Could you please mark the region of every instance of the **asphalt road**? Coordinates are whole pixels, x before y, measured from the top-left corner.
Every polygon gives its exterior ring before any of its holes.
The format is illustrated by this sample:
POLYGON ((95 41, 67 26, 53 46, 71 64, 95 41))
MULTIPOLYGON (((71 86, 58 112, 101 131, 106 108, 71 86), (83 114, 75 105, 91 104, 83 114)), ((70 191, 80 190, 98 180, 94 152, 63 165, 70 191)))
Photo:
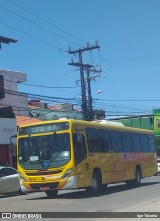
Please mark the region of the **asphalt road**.
POLYGON ((0 197, 0 212, 28 212, 32 213, 51 212, 112 212, 116 211, 117 212, 124 211, 129 208, 140 205, 144 202, 150 201, 155 199, 158 197, 160 189, 160 176, 159 175, 143 179, 142 183, 139 187, 135 188, 129 188, 126 184, 122 183, 111 185, 108 186, 106 190, 101 195, 97 197, 93 197, 87 194, 85 190, 67 191, 60 191, 56 199, 48 199, 44 192, 29 193, 25 195, 3 196, 0 197))

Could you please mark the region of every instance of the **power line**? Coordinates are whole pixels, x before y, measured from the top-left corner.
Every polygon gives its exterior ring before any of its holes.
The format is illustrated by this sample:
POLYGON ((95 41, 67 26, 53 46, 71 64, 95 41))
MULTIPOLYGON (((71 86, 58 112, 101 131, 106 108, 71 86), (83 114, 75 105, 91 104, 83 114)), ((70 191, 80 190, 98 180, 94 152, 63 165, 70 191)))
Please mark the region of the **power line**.
MULTIPOLYGON (((122 114, 124 118, 125 116, 127 117, 131 117, 135 116, 135 113, 130 114, 132 113, 124 113, 126 114, 122 113, 121 114, 118 112, 112 112, 112 114, 110 113, 107 114, 107 117, 115 116, 118 117, 122 117, 122 114)), ((32 110, 34 111, 33 109, 29 108, 30 107, 26 108, 21 106, 18 106, 12 105, 13 108, 18 108, 22 110, 20 111, 31 111, 32 113, 32 110)), ((7 107, 11 107, 11 105, 5 104, 0 104, 0 106, 7 107)), ((46 115, 48 112, 54 112, 53 110, 47 109, 42 111, 47 111, 46 115)), ((65 114, 65 111, 61 110, 56 110, 56 112, 64 112, 65 114)), ((155 115, 158 116, 160 115, 155 115)), ((39 110, 38 108, 37 110, 39 110)))
POLYGON ((34 22, 29 20, 29 19, 22 17, 24 16, 19 15, 16 13, 10 10, 5 7, 0 5, 0 9, 1 8, 18 17, 36 26, 48 32, 61 38, 67 41, 69 41, 76 45, 80 46, 80 45, 62 36, 44 27, 34 22))
POLYGON ((53 47, 59 50, 60 51, 62 51, 67 52, 65 50, 54 45, 50 43, 40 39, 34 36, 24 32, 16 28, 12 27, 9 25, 8 25, 5 23, 1 21, 0 22, 1 24, 12 29, 21 33, 32 38, 41 42, 45 44, 53 47))
MULTIPOLYGON (((58 97, 54 97, 41 95, 28 93, 14 91, 12 90, 5 90, 6 93, 18 96, 25 96, 27 95, 31 98, 36 99, 34 98, 39 99, 50 102, 62 103, 72 101, 73 104, 73 101, 76 102, 74 105, 80 105, 81 99, 77 98, 75 100, 75 97, 70 98, 58 97)), ((160 101, 160 100, 150 100, 146 99, 146 100, 143 99, 137 100, 138 99, 134 100, 116 100, 100 99, 94 99, 97 101, 102 103, 97 103, 96 106, 104 107, 105 106, 110 107, 110 105, 105 103, 107 100, 107 102, 114 101, 128 101, 132 102, 133 101, 146 102, 150 101, 151 102, 160 101)), ((131 109, 139 111, 145 111, 147 110, 141 109, 140 109, 132 107, 130 108, 118 106, 113 106, 116 107, 127 109, 131 109)))
POLYGON ((39 85, 26 83, 20 82, 20 84, 27 85, 35 87, 38 87, 52 89, 67 89, 78 88, 79 86, 66 87, 64 86, 65 87, 61 86, 49 86, 39 85))
MULTIPOLYGON (((81 86, 49 86, 37 84, 33 83, 32 85, 31 83, 19 82, 11 80, 3 79, 3 80, 7 82, 11 82, 20 84, 25 85, 36 87, 46 88, 51 89, 67 89, 78 88, 81 86)), ((4 70, 0 70, 0 74, 3 73, 7 72, 4 70)), ((21 78, 19 79, 23 81, 25 79, 21 78)))
POLYGON ((133 110, 144 111, 148 111, 148 109, 144 109, 132 107, 128 107, 119 105, 110 105, 107 103, 102 102, 100 103, 96 103, 96 106, 103 106, 110 107, 115 109, 116 108, 125 109, 130 110, 128 109, 133 110))
POLYGON ((47 101, 53 101, 48 99, 52 99, 56 100, 71 101, 75 101, 78 99, 72 98, 57 97, 56 97, 41 95, 29 93, 19 92, 11 90, 9 90, 5 89, 5 93, 7 93, 13 95, 19 96, 23 96, 27 97, 25 96, 27 95, 31 97, 45 99, 47 99, 47 101))
MULTIPOLYGON (((69 87, 65 86, 67 87, 63 86, 47 86, 43 85, 33 84, 21 82, 18 83, 20 84, 30 86, 43 88, 52 89, 68 89, 77 88, 80 86, 71 86, 69 87)), ((4 79, 4 81, 10 82, 17 83, 17 82, 10 80, 4 79)))
MULTIPOLYGON (((76 98, 76 99, 72 97, 72 98, 56 97, 41 95, 29 93, 23 92, 19 92, 11 90, 9 90, 5 89, 6 92, 9 92, 15 95, 24 96, 26 95, 38 97, 38 96, 42 98, 51 98, 59 100, 66 100, 71 101, 72 99, 76 101, 77 99, 78 101, 82 99, 76 98), (19 93, 21 94, 23 95, 19 95, 19 93)), ((160 99, 111 99, 113 100, 109 99, 95 99, 93 100, 99 101, 116 102, 122 101, 137 102, 151 102, 160 101, 160 99)))
MULTIPOLYGON (((113 111, 108 111, 107 116, 123 116, 121 115, 126 116, 132 116, 136 114, 139 114, 139 112, 134 112, 130 113, 132 112, 126 113, 127 112, 123 113, 125 112, 115 111, 117 112, 113 111)), ((12 105, 14 107, 20 108, 24 110, 30 110, 30 108, 25 108, 20 106, 12 105)), ((13 91, 9 91, 6 93, 11 94, 13 95, 13 91)), ((18 96, 23 96, 26 94, 18 94, 18 96)), ((10 105, 4 104, 6 105, 0 105, 3 106, 12 106, 10 105)), ((43 96, 43 98, 45 97, 47 96, 43 96)), ((35 96, 34 94, 33 98, 35 96)), ((56 102, 58 101, 56 100, 55 100, 56 102)), ((31 95, 33 95, 32 93, 31 95)), ((51 98, 53 98, 52 96, 51 98)), ((47 98, 46 100, 48 100, 47 98)), ((50 99, 49 101, 51 101, 50 99)), ((56 111, 58 111, 57 109, 56 111)))
POLYGON ((93 100, 100 101, 98 100, 112 102, 112 101, 117 102, 121 101, 128 102, 128 101, 131 102, 129 101, 133 102, 131 101, 136 102, 149 102, 147 101, 151 102, 160 101, 160 99, 95 99, 93 100))
POLYGON ((9 0, 6 0, 9 2, 22 10, 28 13, 29 14, 30 14, 35 17, 44 22, 61 31, 71 36, 72 37, 85 43, 87 43, 87 42, 80 38, 70 33, 65 30, 64 30, 59 27, 48 21, 47 21, 41 17, 40 17, 34 13, 28 10, 17 4, 16 3, 9 0))
MULTIPOLYGON (((20 92, 15 91, 11 90, 6 90, 5 88, 5 93, 6 93, 18 96, 26 96, 26 95, 36 98, 34 97, 39 98, 40 98, 44 100, 51 101, 55 101, 60 100, 65 101, 63 100, 68 101, 72 101, 70 100, 74 101, 73 100, 77 102, 81 101, 81 99, 73 97, 71 98, 57 97, 47 96, 35 94, 20 92), (50 99, 54 99, 55 100, 50 100, 50 99)), ((128 108, 130 107, 114 106, 109 106, 112 107, 116 107, 128 109, 140 110, 147 111, 143 109, 133 108, 135 107, 128 108)), ((149 100, 142 100, 147 102, 149 100)), ((102 101, 102 99, 99 99, 99 101, 102 101)), ((103 103, 103 107, 105 104, 106 103, 103 103)), ((149 101, 153 101, 155 100, 151 100, 149 101)), ((108 108, 108 104, 106 104, 107 106, 108 108)), ((130 101, 132 101, 131 99, 130 101)), ((140 101, 142 101, 141 99, 140 101)))

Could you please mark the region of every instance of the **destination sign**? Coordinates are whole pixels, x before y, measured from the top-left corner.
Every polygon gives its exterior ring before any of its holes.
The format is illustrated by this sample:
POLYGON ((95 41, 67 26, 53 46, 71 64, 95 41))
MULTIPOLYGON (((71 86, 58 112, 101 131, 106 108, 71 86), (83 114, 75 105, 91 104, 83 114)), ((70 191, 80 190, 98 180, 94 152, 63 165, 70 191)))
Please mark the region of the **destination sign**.
POLYGON ((69 128, 69 123, 67 122, 59 122, 61 123, 57 123, 43 124, 35 125, 31 126, 23 127, 19 129, 19 135, 27 135, 38 134, 43 133, 54 132, 64 130, 68 130, 69 128))

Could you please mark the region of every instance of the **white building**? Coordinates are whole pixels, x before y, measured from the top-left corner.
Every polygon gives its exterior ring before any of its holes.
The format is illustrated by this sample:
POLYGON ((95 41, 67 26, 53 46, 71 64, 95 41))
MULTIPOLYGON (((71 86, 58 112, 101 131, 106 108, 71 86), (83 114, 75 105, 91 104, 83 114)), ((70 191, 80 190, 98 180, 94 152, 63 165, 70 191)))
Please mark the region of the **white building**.
MULTIPOLYGON (((29 116, 28 105, 28 96, 27 94, 18 92, 18 83, 27 81, 27 77, 26 73, 18 72, 16 71, 0 70, 0 75, 2 75, 3 76, 4 86, 5 97, 1 99, 0 100, 0 107, 11 106, 16 116, 19 115, 19 116, 23 115, 24 116, 29 116)), ((0 87, 2 89, 3 84, 1 82, 0 87)))

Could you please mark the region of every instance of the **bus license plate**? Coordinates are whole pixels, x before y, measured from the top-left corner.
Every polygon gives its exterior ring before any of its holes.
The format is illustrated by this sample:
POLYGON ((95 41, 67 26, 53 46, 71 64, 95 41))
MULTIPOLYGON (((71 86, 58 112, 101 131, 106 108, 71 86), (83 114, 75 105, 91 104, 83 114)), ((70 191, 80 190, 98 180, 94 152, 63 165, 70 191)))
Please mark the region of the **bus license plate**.
POLYGON ((49 190, 49 187, 47 186, 43 187, 40 187, 40 190, 49 190))

